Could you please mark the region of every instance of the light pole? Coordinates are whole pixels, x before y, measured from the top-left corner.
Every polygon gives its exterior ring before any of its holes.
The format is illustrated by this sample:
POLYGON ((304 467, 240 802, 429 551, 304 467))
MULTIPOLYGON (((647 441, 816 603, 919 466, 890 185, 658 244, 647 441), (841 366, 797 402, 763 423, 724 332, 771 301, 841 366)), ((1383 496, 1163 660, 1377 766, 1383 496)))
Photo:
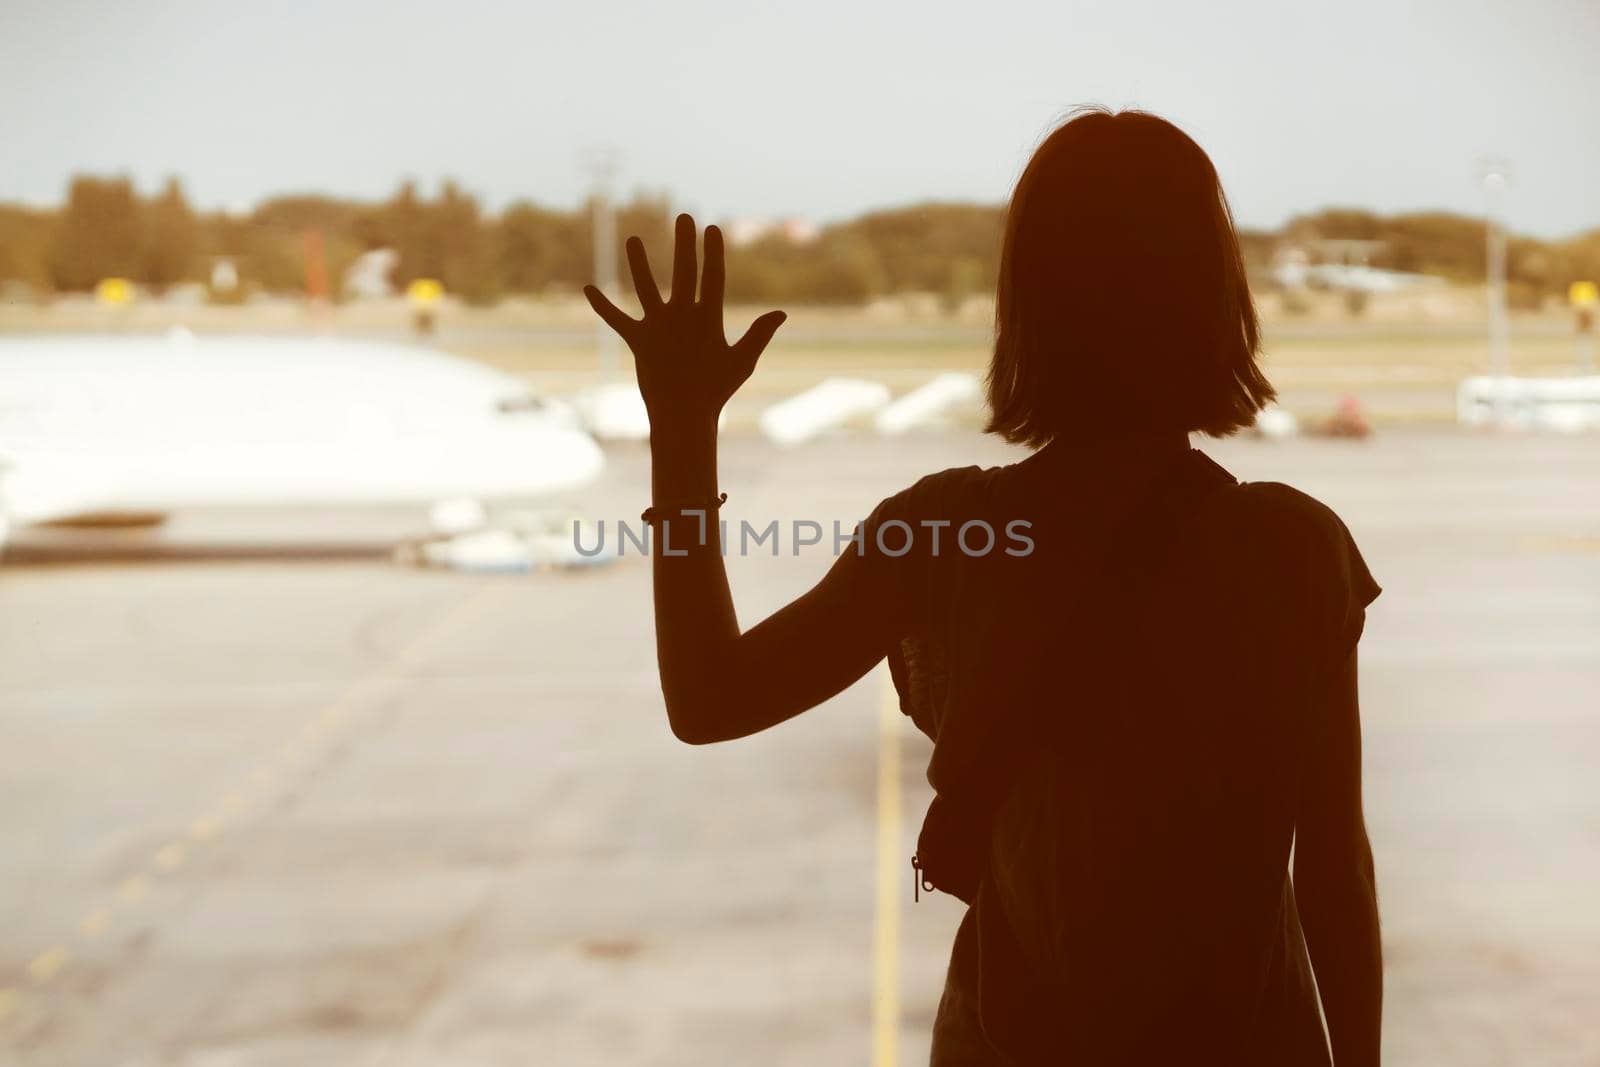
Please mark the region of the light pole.
MULTIPOLYGON (((588 152, 586 162, 592 181, 591 197, 594 271, 594 285, 609 298, 616 299, 617 272, 615 215, 611 201, 612 182, 618 168, 615 152, 610 149, 599 149, 588 152)), ((602 383, 609 383, 615 378, 618 361, 618 339, 614 331, 597 319, 595 325, 595 334, 599 360, 599 370, 602 383)))
POLYGON ((1480 162, 1480 176, 1485 195, 1486 274, 1488 306, 1489 373, 1497 380, 1495 396, 1497 420, 1503 423, 1509 421, 1509 405, 1506 390, 1510 374, 1509 325, 1506 303, 1506 238, 1503 217, 1503 202, 1510 175, 1510 164, 1502 158, 1486 158, 1480 162))
POLYGON ((1509 348, 1509 324, 1506 305, 1506 237, 1503 216, 1504 197, 1510 178, 1509 163, 1500 159, 1487 159, 1481 165, 1481 179, 1485 194, 1485 220, 1489 325, 1489 352, 1491 374, 1507 377, 1510 373, 1509 348))

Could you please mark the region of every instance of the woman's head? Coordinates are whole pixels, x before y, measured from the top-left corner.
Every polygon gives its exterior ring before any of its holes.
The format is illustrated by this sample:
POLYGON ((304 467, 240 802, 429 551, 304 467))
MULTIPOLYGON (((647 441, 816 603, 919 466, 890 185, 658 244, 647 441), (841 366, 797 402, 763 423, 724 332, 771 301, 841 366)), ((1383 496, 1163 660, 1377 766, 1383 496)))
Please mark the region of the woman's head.
POLYGON ((1275 393, 1257 365, 1258 327, 1232 219, 1213 164, 1196 143, 1167 121, 1143 112, 1083 109, 1054 131, 1036 151, 1016 185, 1008 210, 997 291, 995 348, 988 383, 990 430, 1011 441, 1038 446, 1058 438, 1094 438, 1136 430, 1182 429, 1223 436, 1247 425, 1275 393))

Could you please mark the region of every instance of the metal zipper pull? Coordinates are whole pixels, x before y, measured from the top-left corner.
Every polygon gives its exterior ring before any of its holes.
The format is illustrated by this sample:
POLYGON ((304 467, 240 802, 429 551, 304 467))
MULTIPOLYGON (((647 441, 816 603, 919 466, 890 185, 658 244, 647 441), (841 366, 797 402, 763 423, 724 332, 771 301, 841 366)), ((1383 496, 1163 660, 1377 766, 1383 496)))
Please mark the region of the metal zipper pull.
POLYGON ((913 869, 913 879, 914 903, 920 901, 920 891, 934 891, 937 887, 923 875, 918 855, 914 854, 911 858, 911 865, 913 869))

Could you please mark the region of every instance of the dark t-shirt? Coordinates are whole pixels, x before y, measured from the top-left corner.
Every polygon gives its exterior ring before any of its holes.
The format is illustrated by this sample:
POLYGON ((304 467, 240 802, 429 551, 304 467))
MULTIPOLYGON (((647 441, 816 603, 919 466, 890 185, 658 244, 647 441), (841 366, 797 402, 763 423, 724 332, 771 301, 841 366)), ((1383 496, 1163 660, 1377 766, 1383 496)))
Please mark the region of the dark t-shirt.
POLYGON ((862 596, 893 615, 899 639, 887 650, 903 709, 936 742, 928 777, 943 799, 989 792, 999 799, 984 877, 957 937, 935 1034, 935 1063, 1086 1062, 1327 1063, 1327 1052, 1287 868, 1315 693, 1347 659, 1361 633, 1366 606, 1379 592, 1343 522, 1321 503, 1283 484, 1240 483, 1182 442, 1165 453, 1090 459, 1054 445, 1016 465, 943 471, 882 502, 865 525, 863 552, 849 563, 862 596))

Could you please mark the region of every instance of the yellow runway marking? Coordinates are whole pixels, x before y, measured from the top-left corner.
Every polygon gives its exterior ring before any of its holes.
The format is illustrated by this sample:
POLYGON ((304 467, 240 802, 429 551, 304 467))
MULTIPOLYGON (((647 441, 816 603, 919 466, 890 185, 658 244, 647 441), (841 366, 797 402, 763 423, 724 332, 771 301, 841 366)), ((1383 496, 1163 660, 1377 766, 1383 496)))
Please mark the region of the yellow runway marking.
POLYGON ((898 960, 900 894, 901 890, 900 731, 902 726, 897 695, 887 669, 882 672, 878 723, 876 871, 873 958, 873 1067, 894 1067, 898 1063, 897 1044, 899 1025, 899 983, 898 960))
POLYGON ((88 912, 79 923, 79 931, 87 939, 94 939, 104 932, 109 923, 111 913, 109 908, 103 905, 95 908, 88 912))
MULTIPOLYGON (((499 583, 490 582, 483 585, 472 595, 457 604, 455 608, 445 614, 431 627, 405 645, 395 657, 394 666, 406 666, 414 664, 436 644, 447 636, 460 629, 477 614, 498 594, 504 595, 509 586, 499 583)), ((392 674, 381 675, 382 681, 388 684, 399 684, 403 679, 392 674)))
MULTIPOLYGON (((226 795, 217 807, 218 815, 198 817, 190 826, 189 838, 201 843, 217 835, 230 817, 264 800, 339 740, 339 734, 356 725, 404 688, 408 671, 439 641, 465 626, 497 593, 503 595, 507 587, 502 583, 485 583, 405 644, 379 671, 355 681, 321 709, 277 751, 277 760, 259 765, 247 777, 245 786, 226 795)), ((156 856, 163 869, 174 869, 185 858, 181 844, 175 843, 156 856)))
POLYGON ((1600 536, 1568 535, 1524 535, 1518 539, 1519 546, 1526 551, 1558 553, 1585 554, 1600 553, 1600 536))
POLYGON ((149 877, 141 873, 126 878, 120 885, 117 892, 118 898, 126 902, 133 902, 142 898, 149 889, 149 877))
MULTIPOLYGON (((126 877, 117 887, 113 901, 93 907, 80 920, 77 931, 83 941, 95 941, 109 929, 117 905, 131 905, 149 894, 154 876, 179 870, 193 850, 218 837, 229 824, 269 797, 277 787, 289 784, 344 734, 404 689, 410 671, 437 643, 465 626, 497 593, 504 594, 510 586, 497 582, 486 583, 438 617, 434 622, 406 644, 376 672, 353 683, 314 715, 309 722, 277 751, 277 759, 258 766, 206 814, 198 816, 189 824, 185 839, 171 841, 155 852, 145 870, 126 877)), ((67 949, 58 945, 38 954, 25 968, 35 985, 45 986, 74 959, 67 949)), ((14 1012, 17 996, 14 989, 0 987, 0 1021, 14 1012)))
POLYGON ((71 955, 64 948, 54 947, 39 954, 27 966, 27 972, 36 984, 47 984, 70 963, 71 955))

